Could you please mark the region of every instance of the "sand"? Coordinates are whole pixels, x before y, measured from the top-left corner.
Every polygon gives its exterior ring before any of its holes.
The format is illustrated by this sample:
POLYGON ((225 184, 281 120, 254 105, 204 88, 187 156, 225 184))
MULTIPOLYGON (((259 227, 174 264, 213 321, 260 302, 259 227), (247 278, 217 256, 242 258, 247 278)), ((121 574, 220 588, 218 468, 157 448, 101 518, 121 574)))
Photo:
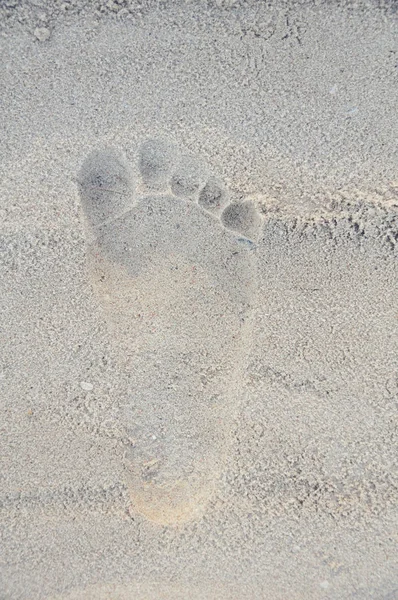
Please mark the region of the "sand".
POLYGON ((0 451, 1 599, 197 600, 398 599, 398 330, 398 124, 398 23, 394 2, 363 2, 157 1, 141 0, 1 2, 0 325, 0 451))

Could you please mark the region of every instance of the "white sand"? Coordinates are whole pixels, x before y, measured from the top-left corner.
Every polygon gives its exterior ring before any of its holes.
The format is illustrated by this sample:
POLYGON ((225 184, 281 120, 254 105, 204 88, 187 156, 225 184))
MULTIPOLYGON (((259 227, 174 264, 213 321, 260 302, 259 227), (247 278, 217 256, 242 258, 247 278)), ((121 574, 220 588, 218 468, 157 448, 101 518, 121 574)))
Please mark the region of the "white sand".
POLYGON ((398 22, 393 3, 270 3, 250 1, 183 2, 6 0, 0 4, 1 40, 0 291, 1 481, 0 599, 254 599, 384 599, 398 599, 398 330, 398 119, 398 22), (90 213, 90 194, 81 184, 87 157, 110 146, 125 156, 118 179, 123 195, 110 190, 110 204, 90 213), (249 197, 262 221, 258 240, 254 217, 244 232, 245 219, 213 215, 194 203, 200 191, 192 182, 214 176, 226 185, 225 203, 241 203, 249 197), (145 139, 166 137, 177 151, 195 157, 181 169, 178 158, 165 162, 157 192, 179 194, 178 201, 153 199, 151 173, 138 149, 145 139), (108 220, 98 240, 89 222, 108 220))

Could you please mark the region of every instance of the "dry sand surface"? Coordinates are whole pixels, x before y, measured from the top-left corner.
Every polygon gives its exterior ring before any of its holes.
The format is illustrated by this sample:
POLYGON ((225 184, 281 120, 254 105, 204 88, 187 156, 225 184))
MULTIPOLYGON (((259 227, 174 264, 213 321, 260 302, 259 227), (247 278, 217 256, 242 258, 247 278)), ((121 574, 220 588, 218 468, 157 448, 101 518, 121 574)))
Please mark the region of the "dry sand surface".
POLYGON ((398 594, 398 15, 396 2, 336 2, 229 0, 3 0, 0 4, 1 43, 0 248, 0 526, 0 599, 71 600, 397 600, 398 594))

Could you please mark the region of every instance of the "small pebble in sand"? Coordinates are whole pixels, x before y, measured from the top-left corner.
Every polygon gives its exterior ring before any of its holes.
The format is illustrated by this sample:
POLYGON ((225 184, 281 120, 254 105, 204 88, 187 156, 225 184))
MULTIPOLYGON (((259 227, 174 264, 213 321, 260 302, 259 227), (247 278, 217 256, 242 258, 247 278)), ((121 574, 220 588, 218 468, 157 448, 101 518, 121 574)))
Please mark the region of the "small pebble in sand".
POLYGON ((80 382, 80 385, 83 390, 88 391, 92 391, 93 389, 93 384, 92 384, 88 382, 80 382))
POLYGON ((42 42, 46 41, 50 38, 51 34, 51 30, 46 27, 37 27, 34 31, 34 35, 38 40, 42 42))
POLYGON ((327 589, 329 588, 329 581, 325 580, 321 582, 320 585, 321 588, 326 590, 327 589))

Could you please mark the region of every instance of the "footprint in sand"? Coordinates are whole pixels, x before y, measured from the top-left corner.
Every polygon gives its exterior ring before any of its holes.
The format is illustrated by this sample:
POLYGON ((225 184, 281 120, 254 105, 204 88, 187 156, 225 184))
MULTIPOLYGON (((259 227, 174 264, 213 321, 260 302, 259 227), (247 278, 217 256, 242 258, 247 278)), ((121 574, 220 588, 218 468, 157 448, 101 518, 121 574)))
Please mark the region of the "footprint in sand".
POLYGON ((144 192, 141 198, 135 199, 132 173, 124 156, 113 148, 96 152, 86 159, 80 171, 79 182, 82 204, 95 239, 89 248, 89 270, 95 291, 102 306, 123 368, 131 383, 128 404, 120 418, 130 445, 125 456, 133 508, 149 519, 165 524, 184 522, 201 514, 214 489, 228 449, 229 434, 242 392, 242 377, 251 342, 252 318, 257 286, 255 251, 255 242, 261 228, 261 218, 251 201, 228 203, 228 194, 221 181, 209 174, 207 168, 193 157, 181 155, 170 142, 160 139, 146 141, 141 147, 139 161, 140 179, 137 183, 144 192))

